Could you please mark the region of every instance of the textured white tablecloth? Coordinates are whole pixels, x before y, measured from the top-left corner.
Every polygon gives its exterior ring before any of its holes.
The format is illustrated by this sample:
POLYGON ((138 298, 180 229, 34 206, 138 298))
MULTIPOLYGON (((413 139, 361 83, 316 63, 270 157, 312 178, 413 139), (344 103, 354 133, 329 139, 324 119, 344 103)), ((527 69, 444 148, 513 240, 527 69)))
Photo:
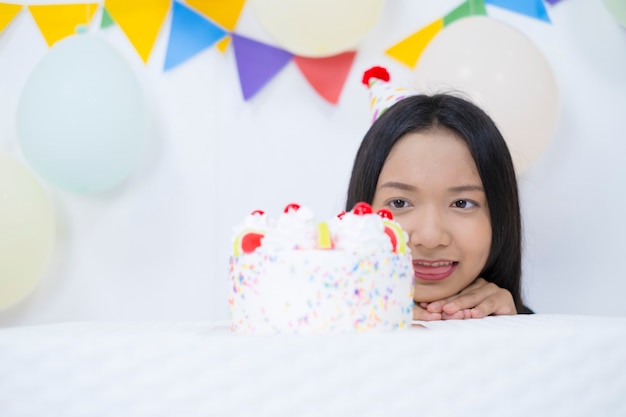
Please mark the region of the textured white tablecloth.
POLYGON ((231 334, 223 324, 203 322, 106 323, 82 322, 8 328, 0 329, 0 417, 145 417, 244 416, 426 416, 430 417, 475 416, 626 417, 626 318, 534 315, 425 323, 426 328, 412 328, 402 332, 314 336, 242 336, 231 334))

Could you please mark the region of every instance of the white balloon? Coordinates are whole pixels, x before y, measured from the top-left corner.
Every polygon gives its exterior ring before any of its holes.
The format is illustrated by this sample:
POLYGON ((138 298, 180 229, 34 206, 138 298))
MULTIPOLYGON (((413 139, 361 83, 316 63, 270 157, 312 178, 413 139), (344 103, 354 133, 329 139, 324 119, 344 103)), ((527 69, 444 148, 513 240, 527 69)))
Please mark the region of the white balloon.
POLYGON ((498 126, 506 140, 518 172, 523 171, 539 157, 552 139, 557 124, 559 107, 557 84, 549 64, 542 54, 530 40, 512 27, 485 16, 472 16, 458 20, 446 27, 430 41, 420 57, 415 70, 416 88, 424 93, 445 92, 459 93, 472 101, 488 113, 498 126))
POLYGON ((248 0, 255 16, 262 26, 279 44, 283 48, 296 55, 311 57, 322 57, 335 55, 354 48, 369 31, 377 20, 384 4, 384 0, 248 0))

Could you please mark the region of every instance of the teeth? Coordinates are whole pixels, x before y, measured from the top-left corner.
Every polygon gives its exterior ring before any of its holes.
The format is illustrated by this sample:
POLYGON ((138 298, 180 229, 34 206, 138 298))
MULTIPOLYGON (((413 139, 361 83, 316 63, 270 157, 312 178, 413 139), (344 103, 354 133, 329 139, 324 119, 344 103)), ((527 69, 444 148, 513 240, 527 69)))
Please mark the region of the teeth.
POLYGON ((455 262, 451 262, 450 261, 446 262, 436 262, 432 263, 428 262, 416 262, 416 264, 421 265, 432 267, 436 267, 452 265, 455 262))

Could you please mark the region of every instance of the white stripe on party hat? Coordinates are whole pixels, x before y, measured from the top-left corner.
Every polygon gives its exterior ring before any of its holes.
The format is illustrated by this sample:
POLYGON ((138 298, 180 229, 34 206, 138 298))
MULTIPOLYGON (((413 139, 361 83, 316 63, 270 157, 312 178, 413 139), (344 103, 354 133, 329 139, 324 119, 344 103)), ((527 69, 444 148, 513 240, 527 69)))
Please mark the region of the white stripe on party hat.
POLYGON ((372 116, 372 124, 388 109, 396 103, 409 96, 417 94, 417 92, 406 89, 407 88, 394 87, 389 84, 390 76, 388 72, 385 68, 378 66, 374 66, 363 73, 362 83, 368 87, 370 94, 370 109, 372 116))

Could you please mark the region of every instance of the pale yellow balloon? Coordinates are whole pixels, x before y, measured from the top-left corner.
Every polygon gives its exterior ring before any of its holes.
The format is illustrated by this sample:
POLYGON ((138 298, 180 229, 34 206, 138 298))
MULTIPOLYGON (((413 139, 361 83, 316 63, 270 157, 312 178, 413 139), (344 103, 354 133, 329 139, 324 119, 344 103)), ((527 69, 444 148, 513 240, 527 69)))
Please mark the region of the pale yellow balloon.
POLYGON ((271 35, 282 48, 298 56, 315 57, 323 57, 335 55, 356 48, 358 44, 374 25, 382 10, 385 0, 249 0, 249 4, 256 18, 264 29, 271 35))
POLYGON ((557 84, 549 64, 538 48, 524 35, 510 26, 485 16, 473 16, 458 20, 446 27, 429 42, 419 59, 415 72, 417 90, 428 93, 441 92, 453 92, 470 99, 488 113, 499 127, 508 145, 518 172, 525 170, 544 152, 554 135, 558 119, 559 105, 557 84))
POLYGON ((9 308, 20 302, 36 288, 50 261, 53 251, 55 231, 53 215, 49 201, 42 187, 27 168, 6 153, 0 152, 0 310, 9 308))

